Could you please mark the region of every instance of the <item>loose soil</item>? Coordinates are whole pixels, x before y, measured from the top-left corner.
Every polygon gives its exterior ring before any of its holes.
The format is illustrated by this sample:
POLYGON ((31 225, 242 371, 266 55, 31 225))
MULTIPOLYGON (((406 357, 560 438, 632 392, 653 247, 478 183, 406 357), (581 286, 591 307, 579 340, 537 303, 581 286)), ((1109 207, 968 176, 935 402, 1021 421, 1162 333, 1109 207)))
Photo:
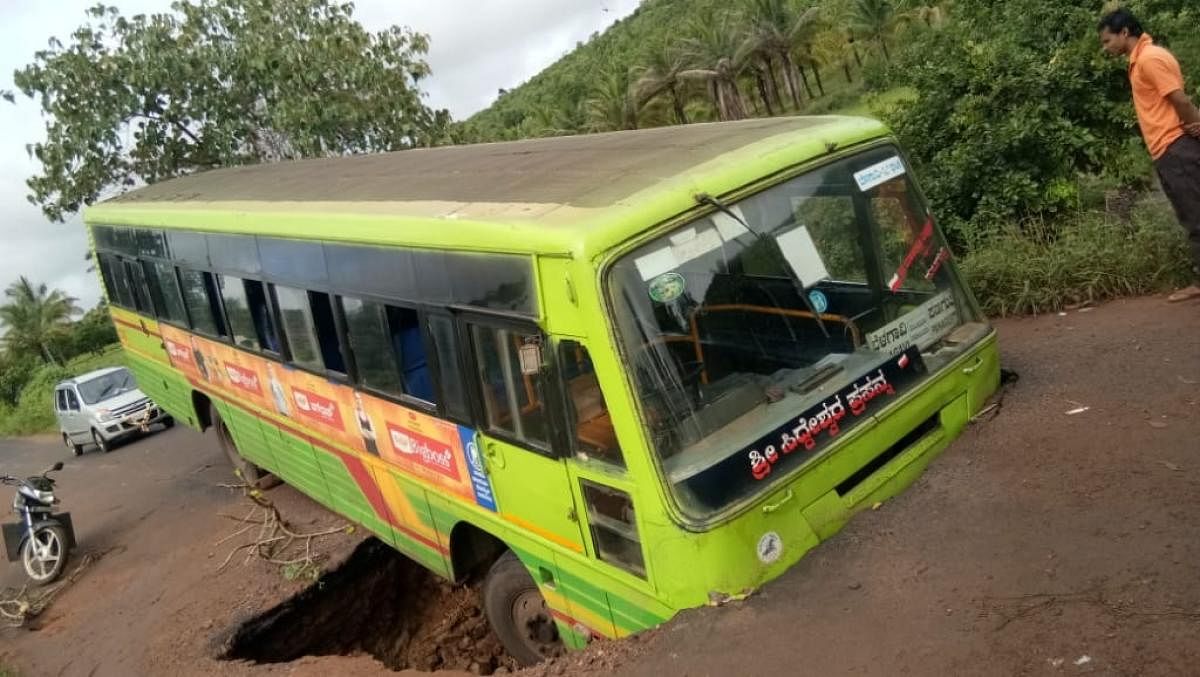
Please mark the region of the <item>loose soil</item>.
POLYGON ((260 663, 285 663, 307 656, 337 656, 367 653, 394 671, 411 668, 426 671, 452 669, 490 676, 497 668, 516 669, 516 663, 495 638, 479 605, 478 585, 452 586, 377 539, 365 539, 345 562, 310 588, 236 627, 219 656, 227 660, 248 660, 260 663))
MULTIPOLYGON (((1200 303, 1174 306, 1157 299, 1135 299, 1074 313, 998 322, 1005 365, 1021 374, 998 410, 972 427, 903 495, 854 519, 845 530, 745 602, 685 612, 664 627, 628 641, 604 643, 526 671, 527 675, 604 674, 1015 674, 1196 675, 1200 653, 1200 447, 1200 303)), ((329 650, 361 652, 352 656, 308 656, 285 664, 219 660, 240 627, 308 589, 304 582, 284 580, 278 567, 256 560, 218 568, 235 541, 216 546, 235 526, 218 514, 245 512, 238 494, 216 485, 231 481, 213 441, 179 428, 103 455, 72 459, 51 440, 0 441, 0 472, 67 461, 60 489, 80 531, 80 549, 108 552, 28 630, 0 632, 0 667, 13 667, 22 675, 238 674, 341 675, 389 674, 369 653, 389 654, 365 641, 329 645, 329 650)), ((384 606, 345 594, 319 614, 351 636, 374 624, 409 628, 410 640, 396 641, 398 664, 471 670, 486 645, 470 587, 451 590, 425 607, 428 619, 413 625, 384 606)), ((337 526, 339 520, 286 486, 269 492, 281 513, 297 528, 313 532, 337 526)), ((320 542, 327 573, 351 558, 363 537, 338 535, 320 542)), ((294 653, 277 629, 264 635, 281 658, 294 653)), ((0 571, 0 588, 20 580, 12 567, 0 571)), ((398 572, 402 592, 418 583, 398 572)))

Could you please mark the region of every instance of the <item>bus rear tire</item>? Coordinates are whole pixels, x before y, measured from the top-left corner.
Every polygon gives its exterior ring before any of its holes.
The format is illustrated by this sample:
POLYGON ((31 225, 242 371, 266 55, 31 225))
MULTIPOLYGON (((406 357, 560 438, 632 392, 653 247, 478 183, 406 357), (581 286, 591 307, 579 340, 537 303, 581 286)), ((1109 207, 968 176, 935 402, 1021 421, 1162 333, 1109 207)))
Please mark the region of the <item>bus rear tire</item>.
POLYGON ((490 625, 508 652, 523 666, 530 666, 561 653, 563 646, 558 629, 547 605, 531 575, 511 550, 505 552, 490 568, 482 590, 483 606, 490 625))
POLYGON ((224 422, 216 406, 210 404, 210 420, 217 437, 218 442, 222 450, 230 462, 236 475, 249 487, 253 489, 265 490, 276 486, 281 483, 275 476, 263 470, 243 457, 238 450, 232 435, 228 427, 224 422))

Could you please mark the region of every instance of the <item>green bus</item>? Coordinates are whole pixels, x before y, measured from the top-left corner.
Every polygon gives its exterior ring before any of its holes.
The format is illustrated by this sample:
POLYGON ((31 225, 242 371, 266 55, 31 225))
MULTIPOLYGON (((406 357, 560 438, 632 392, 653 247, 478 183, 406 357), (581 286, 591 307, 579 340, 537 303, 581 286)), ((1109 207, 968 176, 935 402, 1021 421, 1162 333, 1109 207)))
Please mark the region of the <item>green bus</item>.
POLYGON ((681 610, 740 596, 779 575, 855 514, 903 490, 966 425, 1000 383, 996 339, 962 280, 897 143, 880 123, 855 117, 781 118, 300 161, 208 171, 135 190, 88 209, 86 215, 112 314, 140 387, 178 420, 214 434, 248 484, 284 481, 448 580, 484 575, 483 609, 506 648, 524 664, 596 637, 618 638, 660 624, 681 610))

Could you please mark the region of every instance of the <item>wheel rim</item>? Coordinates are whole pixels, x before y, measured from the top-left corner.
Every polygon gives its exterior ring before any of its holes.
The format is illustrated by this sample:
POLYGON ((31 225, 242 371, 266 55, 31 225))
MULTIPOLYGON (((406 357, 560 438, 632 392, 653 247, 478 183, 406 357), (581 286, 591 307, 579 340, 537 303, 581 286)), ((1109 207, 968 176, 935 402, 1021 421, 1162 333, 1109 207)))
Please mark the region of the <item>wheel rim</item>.
POLYGON ((101 436, 95 431, 93 431, 92 436, 93 436, 93 440, 98 449, 102 451, 107 451, 107 444, 101 436))
POLYGON ((65 445, 68 449, 73 450, 74 446, 69 437, 64 433, 63 436, 63 440, 65 445))
POLYGON ((523 591, 514 600, 512 606, 512 617, 522 642, 533 652, 544 657, 556 656, 561 645, 557 627, 542 596, 537 589, 523 591))
POLYGON ((62 558, 62 543, 57 533, 50 529, 45 529, 34 534, 32 541, 25 550, 24 563, 27 574, 32 578, 38 581, 43 581, 53 576, 62 558), (36 550, 41 550, 40 556, 36 550))

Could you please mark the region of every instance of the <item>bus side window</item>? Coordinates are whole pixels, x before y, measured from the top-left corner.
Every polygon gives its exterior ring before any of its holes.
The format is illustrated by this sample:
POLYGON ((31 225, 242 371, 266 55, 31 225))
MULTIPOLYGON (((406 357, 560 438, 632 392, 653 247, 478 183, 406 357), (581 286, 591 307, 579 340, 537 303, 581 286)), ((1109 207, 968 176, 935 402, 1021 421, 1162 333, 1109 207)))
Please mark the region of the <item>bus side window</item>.
POLYGON ((234 340, 235 345, 257 351, 261 349, 273 353, 279 354, 279 343, 267 302, 263 284, 254 280, 244 280, 238 277, 227 275, 218 275, 218 281, 224 301, 226 314, 234 340))
POLYGON ((541 336, 503 328, 470 325, 487 428, 491 431, 502 433, 540 449, 550 450, 550 443, 541 364, 528 364, 529 356, 540 355, 541 336), (526 369, 522 369, 522 356, 526 357, 526 369))
POLYGON ((450 317, 439 315, 427 315, 431 340, 437 361, 437 383, 440 389, 442 409, 446 416, 461 422, 468 422, 471 416, 464 383, 464 377, 459 356, 459 344, 454 322, 450 317))
POLYGON ((570 418, 572 449, 577 455, 594 458, 625 468, 625 463, 616 437, 611 417, 586 347, 574 341, 564 340, 559 344, 559 362, 564 392, 568 400, 567 412, 570 418))
POLYGON ((418 312, 407 308, 387 306, 387 316, 394 351, 399 357, 399 365, 405 394, 426 402, 434 403, 435 399, 431 374, 418 312))
POLYGON ((344 375, 346 371, 340 348, 340 344, 330 296, 326 293, 307 291, 276 284, 275 291, 282 318, 282 328, 290 349, 292 362, 315 371, 329 371, 344 375))
POLYGON ((219 296, 215 293, 216 287, 212 273, 180 269, 184 302, 191 320, 191 327, 200 333, 215 337, 225 337, 226 333, 224 321, 219 310, 219 296))

